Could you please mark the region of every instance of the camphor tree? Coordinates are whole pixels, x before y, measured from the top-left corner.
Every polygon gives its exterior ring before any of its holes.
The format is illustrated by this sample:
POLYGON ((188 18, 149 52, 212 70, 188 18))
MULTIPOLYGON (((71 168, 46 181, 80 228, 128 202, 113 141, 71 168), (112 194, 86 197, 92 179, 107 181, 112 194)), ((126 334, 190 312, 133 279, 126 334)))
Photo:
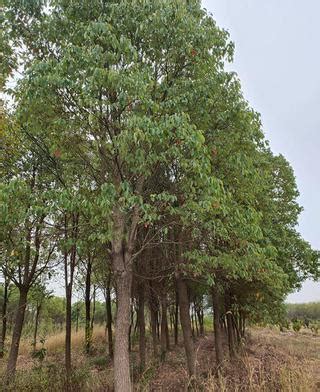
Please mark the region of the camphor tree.
MULTIPOLYGON (((93 268, 97 273, 97 281, 105 291, 108 319, 109 353, 113 356, 115 391, 131 391, 129 344, 132 328, 133 302, 136 306, 139 333, 140 371, 146 364, 145 304, 149 304, 153 354, 158 355, 158 333, 160 337, 162 361, 170 344, 168 336, 168 300, 174 298, 176 342, 180 318, 189 375, 195 377, 196 367, 189 299, 200 308, 204 292, 213 302, 217 364, 220 369, 224 360, 221 319, 226 318, 231 355, 244 334, 246 318, 260 312, 269 316, 275 302, 280 305, 284 297, 306 274, 315 272, 318 258, 296 232, 295 227, 300 209, 296 202, 297 193, 290 168, 282 158, 273 156, 264 138, 259 117, 243 99, 237 76, 224 70, 224 62, 232 59, 233 47, 226 32, 219 29, 197 0, 112 1, 64 0, 32 1, 5 0, 4 12, 5 38, 3 44, 8 73, 16 63, 23 74, 12 94, 15 101, 14 118, 30 146, 9 167, 11 174, 2 186, 2 203, 5 212, 6 254, 5 272, 18 286, 25 287, 37 277, 19 255, 30 255, 43 263, 54 245, 63 262, 66 292, 66 369, 68 385, 71 379, 71 342, 72 296, 75 274, 86 264, 87 302, 87 343, 91 333, 89 326, 91 273, 93 268), (116 293, 115 339, 112 343, 111 291, 116 293), (92 259, 95 249, 99 250, 98 264, 92 259), (194 288, 195 279, 202 287, 194 288)), ((9 360, 8 374, 16 367, 9 360)))
POLYGON ((37 281, 40 276, 45 273, 55 258, 56 241, 55 234, 49 223, 52 212, 52 203, 48 186, 50 179, 47 175, 43 164, 34 151, 25 148, 23 153, 15 163, 20 172, 1 184, 1 210, 3 218, 2 223, 2 238, 5 248, 3 259, 0 266, 4 276, 12 282, 19 290, 19 301, 16 313, 7 369, 7 376, 10 377, 15 371, 28 294, 31 288, 37 281))
POLYGON ((187 201, 197 200, 201 190, 209 197, 215 184, 209 176, 210 172, 203 134, 185 110, 184 100, 188 97, 190 105, 197 106, 197 94, 186 94, 186 87, 194 80, 193 90, 196 91, 198 82, 204 90, 206 75, 202 70, 202 64, 215 75, 230 50, 225 33, 217 28, 212 19, 201 10, 199 2, 168 1, 164 8, 162 2, 80 2, 51 1, 46 6, 23 3, 9 2, 9 17, 13 18, 11 26, 17 26, 10 36, 25 45, 25 55, 29 60, 25 65, 25 75, 19 85, 19 104, 22 115, 28 117, 34 131, 50 133, 54 145, 58 147, 63 159, 64 151, 87 162, 86 170, 103 196, 105 221, 110 227, 108 234, 117 299, 114 358, 116 390, 130 390, 128 338, 132 276, 132 264, 135 257, 136 233, 140 222, 158 220, 158 206, 166 202, 168 207, 173 207, 174 196, 166 192, 150 194, 146 184, 159 168, 173 164, 179 168, 179 175, 186 178, 183 190, 187 201))

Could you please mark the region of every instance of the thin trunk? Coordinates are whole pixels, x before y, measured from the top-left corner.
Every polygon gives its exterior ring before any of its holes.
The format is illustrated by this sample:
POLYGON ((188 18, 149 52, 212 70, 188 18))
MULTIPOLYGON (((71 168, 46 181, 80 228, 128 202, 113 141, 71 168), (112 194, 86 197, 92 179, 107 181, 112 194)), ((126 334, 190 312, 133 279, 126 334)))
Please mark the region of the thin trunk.
POLYGON ((133 304, 131 304, 130 311, 130 318, 129 331, 128 335, 129 343, 129 352, 131 352, 132 346, 132 328, 134 320, 134 311, 133 304))
POLYGON ((164 361, 166 356, 167 348, 167 333, 168 329, 167 320, 167 302, 166 293, 163 293, 161 297, 161 332, 160 336, 161 354, 161 361, 164 361))
POLYGON ((233 313, 232 318, 233 330, 235 331, 235 335, 237 346, 240 344, 241 338, 239 330, 238 320, 238 316, 237 319, 233 313))
POLYGON ((72 323, 71 325, 72 319, 72 287, 69 283, 66 287, 66 315, 65 338, 65 366, 66 370, 67 388, 69 388, 69 384, 71 376, 71 338, 72 330, 71 332, 72 323))
POLYGON ((85 287, 85 348, 86 354, 89 354, 91 349, 91 344, 92 336, 90 324, 91 316, 91 276, 92 266, 91 259, 89 258, 87 266, 86 274, 85 287))
POLYGON ((21 336, 24 320, 25 315, 25 311, 27 303, 28 289, 26 288, 20 288, 19 293, 19 299, 18 306, 15 317, 14 326, 12 337, 12 341, 5 376, 8 381, 12 379, 14 375, 16 370, 16 366, 18 355, 21 336))
POLYGON ((200 335, 198 323, 198 320, 196 312, 195 305, 193 309, 194 313, 195 324, 197 335, 198 336, 200 335))
POLYGON ((202 305, 199 315, 200 332, 200 333, 203 337, 205 333, 204 324, 204 318, 203 305, 202 305))
POLYGON ((140 283, 138 287, 138 313, 139 335, 139 345, 140 367, 140 372, 143 372, 145 368, 146 358, 146 350, 145 329, 145 313, 144 309, 145 303, 145 290, 144 283, 140 283))
POLYGON ((239 327, 240 333, 240 335, 242 339, 245 337, 245 317, 244 313, 240 311, 239 313, 240 329, 239 327))
POLYGON ((224 358, 222 340, 222 335, 220 319, 221 317, 221 295, 218 290, 214 289, 213 288, 212 295, 213 304, 214 316, 214 328, 215 346, 217 369, 220 369, 223 363, 224 358))
POLYGON ((194 318, 193 309, 191 309, 191 327, 193 340, 195 340, 195 331, 194 322, 194 318))
POLYGON ((152 291, 152 287, 150 287, 149 290, 149 302, 150 320, 150 324, 152 337, 153 355, 156 358, 158 354, 157 345, 157 340, 158 342, 157 335, 157 331, 156 310, 155 299, 154 295, 152 291))
POLYGON ((231 309, 231 297, 229 293, 227 293, 226 296, 225 300, 226 312, 227 330, 228 334, 228 339, 229 353, 231 359, 235 356, 235 348, 234 339, 235 341, 234 332, 233 322, 232 319, 233 317, 231 309))
POLYGON ((79 306, 77 303, 76 314, 76 332, 78 332, 79 328, 79 315, 80 309, 79 311, 79 306))
MULTIPOLYGON (((66 381, 66 389, 68 392, 71 388, 71 374, 72 370, 71 351, 72 318, 72 296, 74 276, 77 258, 76 244, 78 233, 78 221, 79 217, 78 214, 72 214, 72 225, 70 229, 71 238, 74 242, 69 252, 68 250, 65 250, 64 257, 64 277, 65 281, 66 305, 66 314, 65 337, 65 359, 66 381), (69 262, 67 261, 69 256, 69 262)), ((66 214, 64 220, 65 241, 69 239, 68 224, 68 219, 66 214)))
POLYGON ((9 295, 8 292, 9 282, 7 278, 5 277, 4 285, 3 300, 2 312, 1 317, 2 325, 0 337, 0 358, 3 358, 4 354, 4 350, 6 337, 7 325, 7 311, 8 299, 9 295))
POLYGON ((166 336, 166 346, 168 352, 170 349, 170 335, 169 330, 168 321, 167 319, 166 326, 166 330, 165 328, 166 336))
POLYGON ((94 284, 93 291, 93 304, 91 320, 90 331, 91 329, 91 337, 92 337, 94 325, 95 318, 96 306, 96 287, 94 284))
POLYGON ((180 319, 183 335, 184 340, 184 344, 187 360, 188 370, 190 377, 195 376, 195 354, 192 333, 190 315, 188 294, 187 285, 185 281, 180 276, 177 280, 177 285, 179 300, 180 315, 180 319))
POLYGON ((157 340, 160 341, 160 320, 159 322, 160 318, 160 311, 161 310, 157 309, 155 314, 156 318, 156 326, 157 336, 157 340))
POLYGON ((133 336, 136 336, 137 334, 139 322, 139 318, 138 313, 139 312, 138 303, 133 309, 132 322, 132 326, 134 323, 133 336), (134 314, 136 315, 135 322, 134 321, 134 314))
POLYGON ((107 320, 106 323, 108 334, 108 349, 110 358, 113 358, 113 341, 112 322, 112 313, 111 298, 110 279, 109 280, 106 290, 106 316, 107 320))
POLYGON ((33 340, 33 350, 36 351, 37 339, 38 329, 39 323, 39 319, 41 307, 41 304, 37 304, 36 311, 35 326, 33 340))
POLYGON ((227 321, 228 339, 229 352, 230 358, 233 358, 235 355, 234 335, 234 332, 232 320, 232 315, 230 310, 229 310, 226 315, 227 321))
POLYGON ((174 329, 174 340, 176 346, 178 343, 178 332, 179 314, 179 301, 178 292, 176 288, 175 306, 175 312, 174 329))

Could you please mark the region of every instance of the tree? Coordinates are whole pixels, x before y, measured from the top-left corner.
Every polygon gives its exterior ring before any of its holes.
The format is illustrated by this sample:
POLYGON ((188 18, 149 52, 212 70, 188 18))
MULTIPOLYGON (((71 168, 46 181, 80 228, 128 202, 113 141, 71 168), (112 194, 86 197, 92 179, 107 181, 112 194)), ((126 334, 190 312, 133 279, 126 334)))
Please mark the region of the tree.
MULTIPOLYGON (((65 148, 71 154, 80 155, 104 197, 105 212, 113 229, 108 236, 117 296, 117 312, 115 328, 115 390, 130 390, 131 386, 129 366, 128 331, 130 320, 130 302, 132 279, 132 266, 136 249, 136 234, 139 222, 156 220, 164 202, 173 207, 171 194, 150 194, 146 185, 157 169, 172 163, 179 166, 180 175, 188 175, 190 180, 185 182, 185 193, 191 201, 200 194, 194 190, 197 183, 203 188, 208 170, 202 132, 194 126, 192 119, 181 109, 185 94, 184 84, 188 84, 191 79, 205 86, 202 64, 209 64, 214 73, 222 60, 229 52, 226 36, 201 9, 197 1, 188 2, 168 1, 165 8, 161 2, 120 2, 116 5, 101 3, 81 2, 81 7, 60 1, 50 3, 50 14, 41 9, 9 3, 15 11, 14 22, 19 28, 11 33, 25 43, 27 56, 32 60, 26 66, 26 76, 21 84, 21 109, 29 112, 36 129, 50 131, 63 156, 65 148), (37 39, 30 41, 30 29, 37 39)), ((198 104, 195 96, 188 95, 194 105, 198 104)))

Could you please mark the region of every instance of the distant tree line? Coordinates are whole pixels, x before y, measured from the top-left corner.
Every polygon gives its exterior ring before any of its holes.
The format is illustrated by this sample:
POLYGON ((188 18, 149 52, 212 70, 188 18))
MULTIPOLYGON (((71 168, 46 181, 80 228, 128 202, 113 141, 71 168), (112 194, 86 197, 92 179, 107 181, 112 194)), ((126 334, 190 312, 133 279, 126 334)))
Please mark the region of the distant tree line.
POLYGON ((303 320, 305 319, 316 320, 320 320, 320 302, 310 302, 312 303, 286 304, 286 311, 288 319, 292 320, 293 319, 299 319, 303 320))

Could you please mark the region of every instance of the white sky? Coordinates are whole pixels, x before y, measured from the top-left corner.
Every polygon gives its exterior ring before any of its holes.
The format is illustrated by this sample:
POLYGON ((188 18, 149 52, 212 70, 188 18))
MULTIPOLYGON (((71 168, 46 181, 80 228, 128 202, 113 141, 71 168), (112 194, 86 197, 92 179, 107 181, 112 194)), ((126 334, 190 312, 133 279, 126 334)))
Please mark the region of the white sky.
MULTIPOLYGON (((272 150, 277 153, 283 153, 294 169, 301 196, 299 200, 304 208, 299 224, 299 229, 304 238, 311 243, 314 248, 320 249, 319 227, 320 219, 320 183, 319 179, 320 157, 320 54, 319 49, 320 25, 319 21, 320 9, 320 0, 203 0, 203 6, 212 13, 219 26, 229 31, 236 48, 235 59, 232 69, 236 71, 241 79, 244 95, 254 109, 261 113, 266 136, 270 141, 272 150)), ((288 297, 288 302, 320 301, 320 283, 307 281, 300 292, 292 294, 288 297)))

